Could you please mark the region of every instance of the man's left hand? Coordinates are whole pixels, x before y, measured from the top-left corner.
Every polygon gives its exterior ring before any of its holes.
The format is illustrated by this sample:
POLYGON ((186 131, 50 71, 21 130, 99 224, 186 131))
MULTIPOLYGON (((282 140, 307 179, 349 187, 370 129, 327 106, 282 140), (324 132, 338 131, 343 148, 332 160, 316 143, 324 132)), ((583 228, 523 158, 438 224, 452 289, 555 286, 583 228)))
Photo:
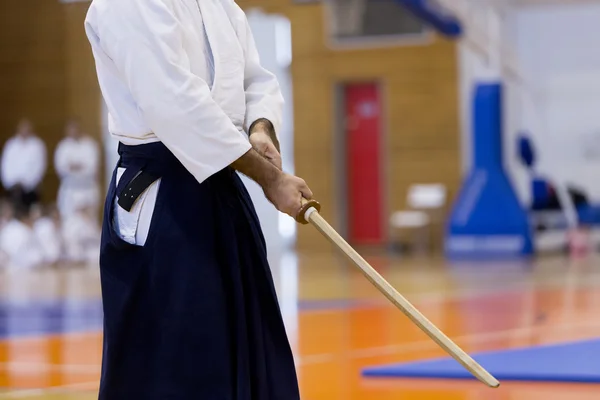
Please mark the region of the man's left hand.
POLYGON ((260 131, 256 131, 250 135, 249 139, 251 144, 255 151, 256 151, 274 165, 280 170, 282 170, 282 161, 281 156, 271 139, 269 135, 265 132, 260 131))
POLYGON ((250 134, 249 139, 251 144, 255 151, 256 151, 274 165, 280 170, 282 170, 282 161, 281 156, 279 152, 270 135, 267 130, 260 127, 255 127, 250 134))

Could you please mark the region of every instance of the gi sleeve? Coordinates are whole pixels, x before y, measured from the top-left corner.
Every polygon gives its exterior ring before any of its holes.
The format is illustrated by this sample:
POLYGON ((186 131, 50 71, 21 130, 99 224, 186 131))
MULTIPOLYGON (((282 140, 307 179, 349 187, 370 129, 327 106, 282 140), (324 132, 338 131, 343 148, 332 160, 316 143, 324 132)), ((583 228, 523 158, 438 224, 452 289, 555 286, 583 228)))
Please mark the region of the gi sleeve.
POLYGON ((284 101, 278 81, 274 74, 262 67, 253 35, 246 17, 242 10, 238 8, 242 16, 237 20, 244 26, 238 27, 238 32, 241 32, 245 38, 244 44, 246 57, 245 64, 244 79, 246 103, 246 109, 245 124, 247 129, 257 120, 261 118, 268 119, 273 125, 276 135, 279 134, 282 122, 282 117, 284 101))
POLYGON ((184 29, 174 14, 170 0, 121 0, 112 2, 95 16, 95 25, 92 18, 86 22, 87 35, 99 41, 99 45, 113 62, 116 70, 127 86, 143 118, 153 132, 178 159, 189 172, 200 182, 229 165, 252 148, 246 136, 236 128, 230 119, 212 98, 206 81, 190 72, 190 64, 183 46, 184 29))

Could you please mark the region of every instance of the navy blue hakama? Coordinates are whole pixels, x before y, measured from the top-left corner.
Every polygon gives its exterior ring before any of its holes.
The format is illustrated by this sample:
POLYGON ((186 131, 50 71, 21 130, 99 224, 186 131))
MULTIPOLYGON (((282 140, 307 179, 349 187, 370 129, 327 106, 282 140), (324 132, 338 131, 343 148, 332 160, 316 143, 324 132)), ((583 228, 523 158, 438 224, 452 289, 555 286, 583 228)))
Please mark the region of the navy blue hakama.
POLYGON ((100 262, 104 317, 103 358, 99 400, 299 400, 298 386, 292 353, 286 334, 267 258, 264 238, 250 197, 238 175, 228 167, 200 184, 193 177, 161 142, 136 146, 119 145, 119 166, 126 169, 117 188, 115 168, 105 203, 100 262), (140 176, 139 171, 161 181, 147 241, 143 246, 131 245, 120 238, 113 228, 113 205, 118 192, 140 176))

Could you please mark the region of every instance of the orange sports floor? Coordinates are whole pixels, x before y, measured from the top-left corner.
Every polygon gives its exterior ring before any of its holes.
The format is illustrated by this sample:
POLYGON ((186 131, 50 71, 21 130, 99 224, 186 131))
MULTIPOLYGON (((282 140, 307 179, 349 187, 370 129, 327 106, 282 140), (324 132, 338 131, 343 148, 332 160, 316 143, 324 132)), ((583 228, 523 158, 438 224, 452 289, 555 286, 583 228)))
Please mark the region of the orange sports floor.
MULTIPOLYGON (((444 354, 402 314, 387 303, 354 268, 332 253, 285 255, 273 270, 292 345, 296 353, 303 400, 389 400, 393 399, 488 400, 600 400, 600 385, 503 383, 499 389, 489 389, 475 381, 387 380, 360 378, 360 370, 363 366, 440 356, 444 354)), ((545 258, 534 262, 449 265, 438 259, 405 260, 384 255, 365 257, 427 316, 469 352, 566 341, 600 336, 600 269, 596 258, 573 262, 563 258, 545 258)), ((98 272, 94 269, 28 272, 0 272, 0 399, 73 400, 88 400, 96 398, 101 350, 98 272)))

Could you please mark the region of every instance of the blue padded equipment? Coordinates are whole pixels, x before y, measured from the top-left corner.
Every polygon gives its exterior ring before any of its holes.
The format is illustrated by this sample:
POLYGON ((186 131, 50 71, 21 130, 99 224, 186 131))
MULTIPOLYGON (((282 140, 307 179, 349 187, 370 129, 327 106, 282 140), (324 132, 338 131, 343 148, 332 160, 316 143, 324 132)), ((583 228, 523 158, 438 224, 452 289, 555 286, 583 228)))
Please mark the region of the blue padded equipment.
POLYGON ((445 249, 446 256, 451 259, 488 259, 524 257, 533 253, 533 237, 527 208, 522 205, 504 166, 503 147, 503 96, 504 88, 501 82, 481 82, 474 86, 472 102, 472 165, 463 180, 462 186, 454 203, 446 228, 445 249))

